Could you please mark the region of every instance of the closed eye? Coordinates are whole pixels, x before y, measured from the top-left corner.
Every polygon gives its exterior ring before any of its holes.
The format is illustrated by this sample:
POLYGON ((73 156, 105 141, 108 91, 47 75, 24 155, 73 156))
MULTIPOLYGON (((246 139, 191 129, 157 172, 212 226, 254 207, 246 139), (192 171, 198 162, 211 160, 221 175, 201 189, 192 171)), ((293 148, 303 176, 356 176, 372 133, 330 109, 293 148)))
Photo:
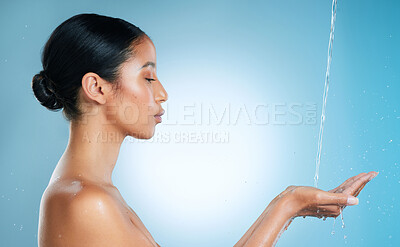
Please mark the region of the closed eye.
POLYGON ((155 81, 155 79, 150 78, 146 78, 147 81, 151 83, 151 81, 155 81))

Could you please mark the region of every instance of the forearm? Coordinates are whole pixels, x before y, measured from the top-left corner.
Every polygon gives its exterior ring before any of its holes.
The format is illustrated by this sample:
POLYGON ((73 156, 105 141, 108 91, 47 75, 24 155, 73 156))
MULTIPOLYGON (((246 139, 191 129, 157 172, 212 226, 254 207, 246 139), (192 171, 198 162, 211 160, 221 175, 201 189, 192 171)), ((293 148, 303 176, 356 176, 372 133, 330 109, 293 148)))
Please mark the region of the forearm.
POLYGON ((246 243, 250 237, 253 233, 255 229, 257 229, 260 224, 263 220, 264 218, 269 212, 275 205, 278 201, 282 199, 283 196, 287 194, 290 190, 286 190, 284 191, 273 199, 263 212, 253 224, 246 232, 242 237, 234 246, 235 247, 243 247, 246 243))
POLYGON ((281 194, 274 199, 262 214, 242 238, 234 247, 243 247, 241 246, 250 247, 273 246, 279 237, 281 232, 285 226, 290 223, 294 216, 296 211, 295 205, 291 196, 282 197, 281 194))
POLYGON ((260 223, 263 219, 265 215, 268 211, 269 207, 267 207, 263 212, 252 225, 246 232, 242 237, 234 246, 235 247, 243 247, 244 245, 250 237, 254 231, 259 225, 260 223))

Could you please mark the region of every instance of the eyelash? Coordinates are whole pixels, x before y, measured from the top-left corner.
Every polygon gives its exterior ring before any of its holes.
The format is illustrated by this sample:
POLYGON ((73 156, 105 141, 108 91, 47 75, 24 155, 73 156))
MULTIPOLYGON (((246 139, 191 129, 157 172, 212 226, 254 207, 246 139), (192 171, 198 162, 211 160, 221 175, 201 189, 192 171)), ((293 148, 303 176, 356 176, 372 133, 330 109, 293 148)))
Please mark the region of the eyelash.
POLYGON ((146 78, 146 80, 150 83, 152 82, 150 81, 155 81, 155 79, 150 78, 146 78))

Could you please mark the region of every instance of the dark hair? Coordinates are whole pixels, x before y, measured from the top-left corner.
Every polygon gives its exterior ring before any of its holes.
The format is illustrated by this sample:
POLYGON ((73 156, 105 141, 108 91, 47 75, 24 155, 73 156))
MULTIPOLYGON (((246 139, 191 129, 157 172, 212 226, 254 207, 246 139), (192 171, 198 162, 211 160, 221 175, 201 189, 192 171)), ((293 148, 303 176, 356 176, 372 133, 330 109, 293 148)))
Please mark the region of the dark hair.
POLYGON ((148 37, 140 28, 122 19, 99 15, 92 13, 85 13, 76 15, 63 22, 52 33, 49 39, 45 44, 41 59, 43 67, 42 71, 33 77, 31 86, 35 96, 40 103, 48 109, 54 111, 64 108, 63 113, 67 120, 71 120, 78 119, 82 113, 79 108, 78 93, 81 87, 81 81, 83 76, 89 72, 93 72, 97 74, 102 78, 113 84, 114 88, 118 87, 119 71, 122 64, 135 54, 134 46, 142 41, 142 38, 148 37))

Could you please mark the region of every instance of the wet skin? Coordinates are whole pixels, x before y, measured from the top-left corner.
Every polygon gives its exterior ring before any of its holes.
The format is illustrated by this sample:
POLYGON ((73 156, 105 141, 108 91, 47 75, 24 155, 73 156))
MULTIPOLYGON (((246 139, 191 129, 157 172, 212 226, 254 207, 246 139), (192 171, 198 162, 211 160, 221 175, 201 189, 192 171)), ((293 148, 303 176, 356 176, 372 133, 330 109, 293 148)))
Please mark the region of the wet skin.
MULTIPOLYGON (((146 38, 139 45, 135 46, 136 56, 122 65, 121 70, 120 90, 115 91, 111 84, 92 72, 85 74, 82 79, 82 88, 79 93, 81 108, 84 112, 82 119, 70 122, 70 134, 68 144, 53 173, 48 186, 43 194, 40 207, 38 241, 40 247, 92 247, 107 246, 130 247, 136 246, 147 247, 159 246, 138 216, 125 201, 118 190, 113 184, 111 177, 123 139, 128 136, 140 139, 149 139, 154 135, 155 127, 159 122, 155 116, 163 112, 161 105, 169 97, 156 74, 156 50, 150 39, 146 38)), ((355 204, 347 199, 358 195, 368 181, 378 174, 371 172, 352 177, 336 188, 327 192, 312 187, 300 186, 290 186, 275 198, 243 236, 234 247, 273 246, 284 228, 288 226, 293 218, 300 216, 337 217, 340 212, 340 207, 355 204)))
POLYGON ((150 39, 146 39, 135 47, 137 51, 135 58, 127 61, 121 68, 122 75, 119 91, 114 91, 111 84, 94 73, 86 73, 82 79, 82 87, 80 91, 81 107, 85 113, 82 119, 70 122, 70 135, 68 144, 53 173, 50 181, 42 197, 40 208, 38 240, 40 247, 77 246, 159 246, 136 214, 127 204, 113 183, 111 177, 123 139, 128 135, 139 139, 149 139, 154 135, 155 127, 159 122, 155 116, 163 112, 161 105, 169 96, 156 76, 156 55, 155 48, 150 39))
POLYGON ((286 230, 294 218, 301 216, 309 216, 321 218, 324 217, 336 217, 340 215, 341 209, 349 205, 357 205, 358 201, 357 196, 368 182, 374 178, 379 173, 375 172, 363 173, 348 179, 336 188, 329 191, 324 191, 313 187, 305 186, 290 186, 284 191, 272 200, 269 205, 240 240, 233 247, 274 246, 283 230, 286 230))

